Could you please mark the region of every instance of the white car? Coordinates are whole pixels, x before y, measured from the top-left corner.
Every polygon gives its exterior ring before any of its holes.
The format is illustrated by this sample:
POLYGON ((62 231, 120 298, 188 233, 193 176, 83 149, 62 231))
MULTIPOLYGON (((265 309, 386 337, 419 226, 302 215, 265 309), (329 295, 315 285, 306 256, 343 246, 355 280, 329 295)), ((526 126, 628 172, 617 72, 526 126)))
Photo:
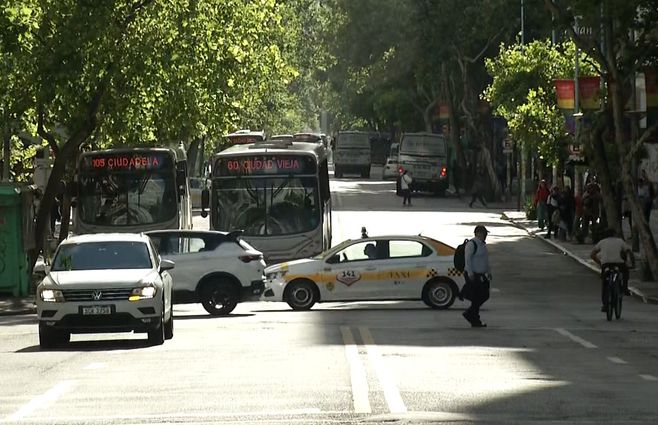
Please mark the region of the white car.
POLYGON ((174 282, 174 303, 201 303, 206 311, 212 315, 227 315, 242 301, 258 300, 264 289, 264 274, 265 264, 262 253, 256 250, 245 241, 239 238, 240 232, 168 230, 146 232, 153 241, 161 256, 176 262, 176 269, 172 271, 174 282))
POLYGON ((399 176, 399 166, 396 158, 388 157, 382 171, 382 179, 385 180, 391 179, 394 180, 399 176))
POLYGON ((55 253, 51 267, 45 267, 46 276, 37 287, 36 299, 40 347, 47 348, 68 342, 72 333, 129 332, 146 332, 150 343, 158 345, 173 337, 172 278, 168 271, 174 268, 173 262, 160 259, 150 239, 146 235, 130 234, 94 234, 70 237, 61 243, 55 253))
POLYGON ((422 236, 380 236, 346 241, 315 257, 270 266, 266 270, 266 287, 262 299, 272 301, 286 301, 294 310, 308 310, 317 302, 376 300, 421 300, 434 309, 445 309, 451 306, 464 283, 464 277, 453 266, 454 248, 431 238, 422 236))

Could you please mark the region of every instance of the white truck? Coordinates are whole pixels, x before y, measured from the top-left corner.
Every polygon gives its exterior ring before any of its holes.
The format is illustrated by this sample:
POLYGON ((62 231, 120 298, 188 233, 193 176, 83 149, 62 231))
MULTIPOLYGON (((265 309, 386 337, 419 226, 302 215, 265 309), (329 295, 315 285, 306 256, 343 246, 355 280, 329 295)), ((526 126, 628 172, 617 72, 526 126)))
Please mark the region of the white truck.
MULTIPOLYGON (((407 170, 413 179, 411 186, 411 191, 428 191, 443 197, 449 185, 448 176, 448 164, 447 143, 442 135, 430 133, 404 133, 401 138, 398 153, 398 166, 400 170, 407 170)), ((398 175, 396 189, 396 194, 401 195, 400 179, 398 175)))
POLYGON ((356 131, 347 131, 343 132, 339 132, 337 137, 333 155, 335 177, 342 178, 344 173, 354 173, 359 174, 363 178, 369 178, 371 165, 371 152, 370 139, 368 133, 356 131))

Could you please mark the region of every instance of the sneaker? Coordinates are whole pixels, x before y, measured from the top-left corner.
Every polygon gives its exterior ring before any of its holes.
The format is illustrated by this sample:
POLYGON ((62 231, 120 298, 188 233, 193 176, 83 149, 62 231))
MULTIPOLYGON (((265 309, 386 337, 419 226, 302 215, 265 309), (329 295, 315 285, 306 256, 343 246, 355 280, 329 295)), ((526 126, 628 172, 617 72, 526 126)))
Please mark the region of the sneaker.
POLYGON ((470 325, 474 328, 483 328, 487 327, 487 324, 480 322, 474 322, 470 325))

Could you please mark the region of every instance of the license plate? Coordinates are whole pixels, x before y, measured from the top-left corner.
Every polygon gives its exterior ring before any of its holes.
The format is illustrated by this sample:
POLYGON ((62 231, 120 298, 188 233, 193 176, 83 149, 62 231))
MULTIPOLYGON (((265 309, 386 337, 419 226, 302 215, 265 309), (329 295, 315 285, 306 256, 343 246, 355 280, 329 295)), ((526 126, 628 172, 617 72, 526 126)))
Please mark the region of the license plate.
POLYGON ((92 306, 88 307, 82 307, 82 314, 85 315, 107 315, 111 314, 111 307, 109 306, 92 306))

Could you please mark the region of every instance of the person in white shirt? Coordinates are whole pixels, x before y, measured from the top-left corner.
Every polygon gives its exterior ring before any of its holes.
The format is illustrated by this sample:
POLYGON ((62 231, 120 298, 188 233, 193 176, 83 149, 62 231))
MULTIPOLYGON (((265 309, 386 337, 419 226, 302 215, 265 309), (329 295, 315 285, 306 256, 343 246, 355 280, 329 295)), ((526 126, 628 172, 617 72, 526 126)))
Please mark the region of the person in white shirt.
POLYGON ((411 176, 409 175, 407 170, 403 170, 402 174, 400 178, 400 186, 403 196, 403 206, 409 204, 407 205, 411 206, 411 191, 410 187, 413 180, 411 176))
POLYGON ((602 290, 601 289, 602 303, 601 311, 606 311, 607 307, 608 289, 605 278, 608 269, 616 266, 621 270, 623 278, 623 289, 626 295, 629 295, 628 287, 629 271, 625 260, 630 259, 632 266, 635 261, 633 252, 623 239, 617 237, 615 229, 608 229, 606 233, 606 237, 598 242, 592 251, 590 256, 595 262, 601 266, 602 290))
POLYGON ((485 241, 489 231, 482 225, 477 225, 474 230, 474 237, 466 244, 464 252, 464 277, 469 288, 466 290, 471 294, 467 298, 471 299, 471 305, 463 314, 464 318, 470 323, 472 327, 486 327, 487 325, 481 322, 479 311, 480 307, 489 299, 491 271, 487 246, 485 241))

